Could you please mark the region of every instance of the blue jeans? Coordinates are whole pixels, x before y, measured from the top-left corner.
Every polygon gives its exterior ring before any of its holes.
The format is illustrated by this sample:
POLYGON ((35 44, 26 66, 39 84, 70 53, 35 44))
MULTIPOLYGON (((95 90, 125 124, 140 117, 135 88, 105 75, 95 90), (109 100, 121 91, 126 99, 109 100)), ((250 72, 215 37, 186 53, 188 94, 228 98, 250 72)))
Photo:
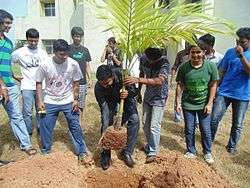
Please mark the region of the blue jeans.
POLYGON ((208 154, 211 153, 211 130, 210 125, 211 115, 209 114, 204 114, 203 109, 201 110, 195 110, 195 111, 183 109, 184 120, 185 124, 185 136, 187 151, 188 152, 195 154, 196 154, 195 139, 195 129, 196 117, 198 114, 199 122, 199 126, 201 134, 201 140, 204 154, 208 154))
MULTIPOLYGON (((122 123, 127 122, 127 142, 125 147, 123 150, 125 154, 129 154, 132 155, 136 144, 139 127, 139 118, 138 113, 132 113, 130 112, 134 112, 136 108, 136 102, 134 99, 131 104, 130 102, 130 105, 126 105, 125 103, 124 110, 123 118, 122 123), (130 108, 134 108, 133 110, 130 108)), ((102 123, 101 124, 101 133, 103 133, 107 128, 113 124, 113 119, 117 112, 117 107, 118 103, 110 103, 104 102, 101 107, 101 119, 102 123)))
POLYGON ((69 129, 76 143, 78 154, 82 154, 87 153, 86 150, 86 146, 83 135, 82 130, 80 126, 79 119, 79 112, 73 112, 72 109, 72 103, 68 104, 62 105, 46 104, 45 105, 46 115, 42 115, 40 121, 40 132, 42 147, 42 153, 49 153, 51 149, 53 133, 56 122, 59 112, 63 112, 66 118, 68 123, 69 129))
POLYGON ((155 106, 151 106, 144 102, 143 105, 143 128, 146 139, 147 145, 146 143, 145 149, 147 150, 148 156, 152 156, 156 155, 159 147, 160 141, 161 122, 164 114, 164 107, 155 106))
POLYGON ((3 104, 4 107, 8 115, 10 120, 10 124, 13 132, 15 136, 20 143, 20 147, 22 150, 26 150, 32 148, 32 147, 29 135, 20 109, 19 98, 20 100, 20 94, 19 87, 15 85, 11 87, 7 87, 9 96, 9 100, 6 105, 3 104))
POLYGON ((36 127, 38 131, 39 129, 39 118, 40 118, 37 112, 36 99, 36 91, 34 90, 22 90, 23 106, 23 117, 28 131, 29 135, 32 135, 32 114, 33 106, 35 103, 36 113, 36 117, 35 115, 36 123, 36 127))
POLYGON ((243 126, 243 122, 245 117, 246 112, 248 108, 249 101, 243 101, 230 98, 218 95, 215 100, 214 106, 213 107, 211 121, 212 141, 214 141, 215 137, 218 127, 219 123, 221 120, 226 110, 231 103, 232 105, 232 124, 230 136, 227 146, 228 150, 235 150, 240 137, 243 126))

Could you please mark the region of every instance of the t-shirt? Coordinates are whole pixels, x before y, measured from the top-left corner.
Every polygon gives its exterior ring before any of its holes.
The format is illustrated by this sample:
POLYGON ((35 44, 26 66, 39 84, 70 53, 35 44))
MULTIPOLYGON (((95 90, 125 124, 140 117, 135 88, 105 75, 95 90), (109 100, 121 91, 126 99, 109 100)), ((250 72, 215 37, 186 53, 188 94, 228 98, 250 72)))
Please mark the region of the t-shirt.
POLYGON ((36 82, 42 82, 45 78, 44 102, 50 104, 56 104, 60 105, 67 104, 73 102, 74 98, 73 97, 73 81, 78 81, 82 78, 82 74, 80 70, 79 64, 74 60, 69 57, 64 63, 60 64, 55 63, 53 59, 53 57, 50 57, 46 63, 39 65, 37 72, 36 78, 36 82))
POLYGON ((19 63, 23 79, 21 81, 21 90, 36 90, 36 72, 38 68, 38 67, 41 63, 45 63, 47 60, 48 56, 45 50, 44 50, 40 48, 35 49, 31 49, 26 46, 23 47, 16 50, 12 53, 12 63, 19 63))
POLYGON ((155 78, 161 76, 163 76, 165 80, 164 81, 163 85, 159 86, 159 85, 152 86, 154 85, 147 85, 146 88, 144 95, 144 102, 145 102, 149 105, 154 106, 158 106, 162 107, 165 106, 166 101, 168 94, 168 75, 170 71, 170 65, 168 61, 166 56, 162 56, 161 59, 154 64, 150 64, 145 54, 141 56, 140 61, 140 70, 146 77, 147 78, 155 78))
POLYGON ((15 83, 12 75, 11 66, 11 54, 13 49, 13 45, 11 41, 6 37, 5 38, 5 35, 3 39, 0 39, 0 78, 1 76, 4 83, 7 87, 11 87, 15 85, 15 83))
POLYGON ((212 55, 206 55, 205 58, 206 59, 213 63, 214 63, 218 66, 223 57, 223 55, 215 51, 212 55))
MULTIPOLYGON (((243 65, 241 61, 238 57, 234 48, 230 48, 226 53, 224 57, 219 65, 218 69, 224 72, 224 76, 221 82, 218 90, 218 94, 223 96, 228 97, 239 100, 248 101, 250 100, 250 77, 245 71, 243 65)), ((245 58, 247 59, 250 64, 250 50, 248 50, 243 53, 245 58)))
POLYGON ((86 72, 87 62, 89 62, 91 61, 91 57, 88 49, 85 47, 81 45, 80 46, 76 46, 73 44, 71 44, 70 47, 69 55, 70 57, 78 62, 81 70, 82 72, 83 77, 80 81, 79 84, 81 85, 85 85, 87 83, 86 78, 86 72))
POLYGON ((219 76, 217 68, 215 64, 205 60, 202 66, 203 67, 195 68, 192 66, 190 61, 185 63, 181 65, 177 74, 176 81, 184 84, 184 89, 182 95, 182 105, 183 109, 190 110, 203 110, 208 101, 209 97, 209 85, 211 81, 219 80, 219 76))
POLYGON ((176 70, 175 71, 179 68, 180 65, 190 60, 189 55, 189 54, 188 50, 184 49, 185 50, 182 50, 177 53, 174 65, 172 66, 172 70, 176 70))

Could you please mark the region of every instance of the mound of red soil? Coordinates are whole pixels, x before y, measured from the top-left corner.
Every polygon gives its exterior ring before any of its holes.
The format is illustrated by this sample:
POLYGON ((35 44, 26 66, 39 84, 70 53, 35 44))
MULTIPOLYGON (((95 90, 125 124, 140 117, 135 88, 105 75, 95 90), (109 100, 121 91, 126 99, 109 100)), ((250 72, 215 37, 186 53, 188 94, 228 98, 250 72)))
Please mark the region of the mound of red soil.
POLYGON ((145 164, 140 161, 137 161, 137 165, 132 169, 130 169, 123 164, 124 163, 117 158, 113 159, 112 166, 107 171, 103 171, 100 167, 94 166, 87 168, 78 164, 77 157, 70 153, 57 152, 45 156, 37 155, 28 159, 13 163, 0 168, 0 187, 20 188, 25 187, 61 187, 72 187, 76 188, 81 187, 124 188, 141 188, 158 187, 167 188, 200 187, 204 188, 208 187, 219 188, 226 188, 231 186, 226 181, 207 165, 196 160, 190 160, 183 158, 183 156, 173 153, 158 157, 155 163, 145 164))
POLYGON ((112 127, 111 126, 107 128, 107 129, 104 133, 100 140, 99 144, 102 148, 107 149, 115 150, 119 150, 125 147, 127 140, 127 132, 125 127, 121 127, 121 129, 120 130, 116 130, 112 127))

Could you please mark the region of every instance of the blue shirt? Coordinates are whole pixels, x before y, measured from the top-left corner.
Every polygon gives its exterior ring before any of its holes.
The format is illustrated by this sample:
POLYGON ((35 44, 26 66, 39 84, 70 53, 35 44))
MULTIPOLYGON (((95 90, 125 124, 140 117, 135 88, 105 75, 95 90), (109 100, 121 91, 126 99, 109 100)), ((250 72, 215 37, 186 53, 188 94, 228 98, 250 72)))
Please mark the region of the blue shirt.
MULTIPOLYGON (((248 101, 250 100, 250 75, 248 75, 245 71, 242 63, 239 57, 238 57, 234 48, 232 48, 227 51, 218 68, 219 70, 224 72, 224 77, 223 77, 220 85, 218 91, 218 95, 220 95, 231 98, 239 100, 248 101)), ((244 56, 250 63, 250 50, 244 52, 244 56)))
POLYGON ((162 56, 162 58, 153 65, 149 63, 149 61, 146 56, 145 54, 141 56, 140 61, 140 72, 142 72, 146 77, 147 78, 155 78, 161 76, 165 78, 163 85, 159 86, 159 85, 154 86, 152 85, 147 85, 146 88, 144 95, 144 102, 152 106, 161 106, 161 107, 165 106, 166 101, 168 94, 168 75, 170 71, 170 65, 168 61, 166 56, 162 56))

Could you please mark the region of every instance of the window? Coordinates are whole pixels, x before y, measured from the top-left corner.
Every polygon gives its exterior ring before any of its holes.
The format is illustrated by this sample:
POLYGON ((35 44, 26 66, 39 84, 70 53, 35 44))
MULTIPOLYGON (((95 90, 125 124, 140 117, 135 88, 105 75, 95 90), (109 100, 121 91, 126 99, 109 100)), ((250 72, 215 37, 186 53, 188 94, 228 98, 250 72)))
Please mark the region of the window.
POLYGON ((56 40, 42 40, 43 46, 45 47, 45 51, 46 50, 48 54, 52 54, 53 52, 53 42, 56 40))
POLYGON ((44 3, 44 15, 50 17, 55 16, 55 3, 44 3))

